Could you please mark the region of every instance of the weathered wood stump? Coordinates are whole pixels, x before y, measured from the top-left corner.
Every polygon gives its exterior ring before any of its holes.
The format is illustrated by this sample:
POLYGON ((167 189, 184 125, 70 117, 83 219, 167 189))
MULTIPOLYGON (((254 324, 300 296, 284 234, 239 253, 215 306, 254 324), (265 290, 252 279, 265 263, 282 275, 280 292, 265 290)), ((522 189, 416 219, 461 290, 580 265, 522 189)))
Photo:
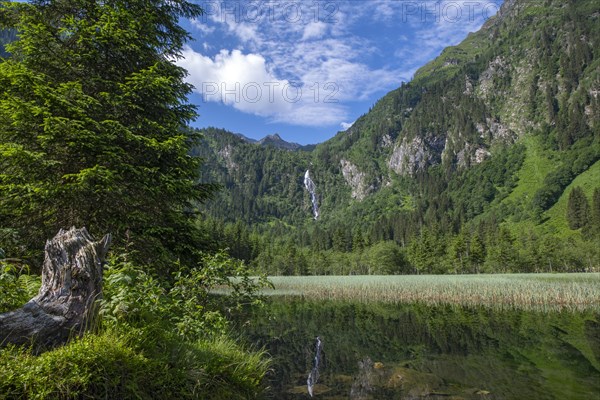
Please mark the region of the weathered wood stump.
POLYGON ((42 281, 39 293, 21 308, 0 315, 0 346, 11 344, 31 344, 38 350, 49 348, 65 343, 70 337, 83 334, 84 331, 94 326, 97 313, 96 300, 100 299, 102 294, 102 264, 111 241, 111 235, 107 233, 102 240, 95 242, 85 228, 78 229, 74 227, 66 231, 61 229, 53 239, 46 242, 44 263, 42 269, 42 281))

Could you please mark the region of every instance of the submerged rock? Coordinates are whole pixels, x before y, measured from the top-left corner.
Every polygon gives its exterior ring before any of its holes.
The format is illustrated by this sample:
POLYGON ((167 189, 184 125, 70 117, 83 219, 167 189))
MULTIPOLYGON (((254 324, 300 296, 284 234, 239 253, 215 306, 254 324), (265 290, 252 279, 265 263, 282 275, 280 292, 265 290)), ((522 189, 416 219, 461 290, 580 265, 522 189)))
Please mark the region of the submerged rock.
POLYGON ((389 377, 386 383, 387 388, 401 388, 403 392, 411 396, 427 396, 441 393, 444 386, 443 380, 434 374, 421 372, 405 367, 397 367, 389 369, 389 377))

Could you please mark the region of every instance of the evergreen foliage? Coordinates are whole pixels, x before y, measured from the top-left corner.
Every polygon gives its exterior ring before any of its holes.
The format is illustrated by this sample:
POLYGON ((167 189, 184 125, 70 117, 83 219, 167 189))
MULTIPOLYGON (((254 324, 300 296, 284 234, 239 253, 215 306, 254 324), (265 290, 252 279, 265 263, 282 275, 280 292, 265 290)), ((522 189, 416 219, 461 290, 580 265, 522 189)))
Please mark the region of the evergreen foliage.
POLYGON ((199 158, 188 155, 198 137, 184 127, 196 114, 186 97, 191 91, 190 85, 184 82, 185 71, 173 63, 189 36, 178 24, 179 17, 192 18, 201 14, 201 7, 186 1, 161 1, 150 4, 143 1, 108 1, 104 2, 36 0, 28 3, 4 3, 0 11, 0 21, 3 26, 19 30, 19 39, 6 46, 13 55, 0 64, 0 226, 16 230, 25 254, 31 254, 60 228, 85 225, 92 234, 112 233, 117 248, 126 248, 140 262, 166 266, 169 260, 193 261, 198 233, 191 221, 197 203, 209 197, 213 186, 198 183, 199 158))
POLYGON ((186 71, 174 64, 189 36, 179 24, 179 18, 195 18, 203 12, 198 5, 185 1, 141 1, 33 0, 32 2, 0 2, 1 45, 8 43, 0 61, 0 313, 12 310, 31 298, 39 286, 39 278, 28 274, 27 264, 38 265, 43 242, 61 228, 85 226, 96 235, 111 232, 115 241, 113 258, 104 269, 104 287, 98 307, 101 318, 83 338, 74 336, 65 346, 36 355, 26 346, 0 348, 0 399, 158 398, 203 399, 258 398, 263 392, 268 363, 261 352, 249 352, 229 338, 227 316, 244 306, 259 302, 257 292, 266 282, 249 276, 247 265, 220 252, 202 253, 202 247, 212 247, 196 217, 199 203, 210 197, 217 185, 199 183, 200 158, 191 154, 200 137, 186 125, 197 114, 186 98, 192 87, 184 81, 186 71), (209 293, 218 287, 228 292, 218 298, 209 293))
POLYGON ((566 216, 569 227, 574 230, 577 229, 582 228, 589 223, 590 209, 588 201, 581 187, 576 187, 571 190, 569 195, 567 209, 567 214, 566 216))
POLYGON ((600 237, 600 187, 594 190, 592 200, 592 204, 590 214, 590 225, 592 233, 600 237))

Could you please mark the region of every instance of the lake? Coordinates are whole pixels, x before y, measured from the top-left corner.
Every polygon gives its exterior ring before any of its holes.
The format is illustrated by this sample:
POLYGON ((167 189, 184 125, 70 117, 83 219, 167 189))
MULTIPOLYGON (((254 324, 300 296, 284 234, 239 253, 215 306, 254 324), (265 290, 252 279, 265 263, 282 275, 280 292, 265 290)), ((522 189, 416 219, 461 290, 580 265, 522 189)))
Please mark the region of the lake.
POLYGON ((273 359, 272 372, 269 377, 270 399, 309 399, 307 380, 318 361, 318 378, 312 387, 313 398, 326 399, 569 399, 587 400, 600 398, 600 313, 595 307, 579 310, 546 311, 522 309, 500 309, 492 307, 448 304, 403 303, 345 300, 315 300, 302 295, 290 296, 268 296, 266 306, 238 317, 235 322, 236 329, 246 342, 265 348, 273 359), (317 336, 322 346, 317 349, 317 336))

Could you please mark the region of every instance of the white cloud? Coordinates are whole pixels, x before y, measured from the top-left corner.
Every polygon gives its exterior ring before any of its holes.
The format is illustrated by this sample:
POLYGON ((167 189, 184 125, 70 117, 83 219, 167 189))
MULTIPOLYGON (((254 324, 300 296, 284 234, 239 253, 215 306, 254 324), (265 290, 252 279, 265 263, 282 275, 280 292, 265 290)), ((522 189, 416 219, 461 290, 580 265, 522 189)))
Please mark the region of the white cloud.
POLYGON ((222 37, 223 42, 209 41, 210 45, 201 44, 195 51, 187 47, 179 64, 189 71, 189 80, 208 101, 220 101, 244 112, 265 117, 270 121, 312 126, 350 126, 348 111, 350 102, 371 100, 374 95, 382 94, 397 87, 412 76, 416 69, 434 57, 446 46, 456 44, 471 31, 477 30, 484 20, 498 10, 490 5, 499 0, 415 2, 372 0, 367 8, 363 2, 341 0, 334 3, 307 2, 302 5, 302 20, 292 22, 271 17, 268 13, 260 18, 236 18, 230 13, 219 13, 216 3, 213 10, 200 22, 192 22, 196 29, 212 38, 222 37), (229 48, 216 54, 206 55, 215 46, 229 48), (410 6, 439 10, 436 16, 410 6), (376 36, 380 29, 387 29, 388 37, 376 36), (319 19, 315 17, 315 4, 321 7, 319 19), (294 100, 296 87, 301 91, 300 98, 294 100), (323 9, 327 5, 335 5, 335 8, 323 9))
POLYGON ((329 85, 331 93, 334 90, 333 87, 337 88, 336 99, 343 101, 348 101, 365 100, 375 92, 381 91, 382 88, 386 88, 398 86, 402 80, 406 80, 406 76, 402 76, 401 72, 382 69, 371 70, 367 65, 356 62, 352 62, 341 58, 331 58, 323 62, 319 66, 308 71, 301 79, 305 82, 320 82, 322 86, 329 85))
POLYGON ((469 32, 477 31, 487 18, 491 17, 498 9, 498 0, 488 0, 476 2, 466 0, 462 1, 444 0, 435 3, 423 4, 421 9, 411 9, 410 15, 402 15, 413 30, 413 38, 397 48, 394 53, 395 57, 406 62, 407 70, 415 71, 421 66, 433 59, 446 47, 459 44, 465 38, 469 32))
POLYGON ((387 0, 376 0, 371 2, 371 8, 375 17, 380 20, 388 21, 397 16, 397 11, 396 6, 400 3, 387 0))
POLYGON ((197 19, 192 19, 191 22, 192 26, 199 31, 206 35, 213 33, 215 31, 215 27, 214 26, 210 26, 204 22, 197 19))
POLYGON ((229 34, 236 36, 244 45, 248 45, 253 48, 260 46, 263 40, 260 29, 261 25, 253 22, 244 20, 233 16, 214 14, 209 19, 218 26, 224 26, 229 34))
POLYGON ((320 21, 314 21, 305 26, 302 38, 302 40, 319 39, 323 37, 327 31, 328 24, 320 21))
POLYGON ((346 130, 353 126, 353 124, 357 121, 355 121, 350 123, 346 122, 341 122, 340 125, 343 130, 346 130))
POLYGON ((384 69, 372 70, 359 59, 369 53, 368 47, 364 40, 348 34, 341 27, 333 34, 331 29, 349 20, 341 13, 336 13, 336 22, 326 22, 310 19, 304 23, 289 24, 284 21, 273 21, 268 24, 251 24, 240 20, 219 18, 214 14, 208 20, 229 35, 233 34, 242 42, 244 50, 223 50, 211 58, 188 47, 184 52, 180 65, 189 71, 189 80, 206 101, 220 101, 241 111, 269 118, 270 121, 307 126, 326 126, 337 125, 348 119, 348 105, 344 102, 364 100, 373 92, 393 88, 401 82, 401 76, 397 72, 384 69))
POLYGON ((282 89, 291 84, 287 81, 276 78, 269 70, 264 59, 261 55, 252 53, 244 54, 239 50, 228 51, 224 49, 213 58, 202 55, 188 47, 184 50, 182 59, 177 63, 189 71, 189 82, 194 85, 196 91, 202 94, 205 101, 216 101, 232 106, 241 111, 263 116, 270 116, 288 111, 290 111, 292 103, 288 102, 282 89))
POLYGON ((291 112, 278 114, 273 116, 272 122, 285 123, 294 125, 318 127, 336 125, 339 121, 348 118, 348 113, 346 108, 338 104, 331 104, 320 102, 313 102, 309 95, 305 98, 306 91, 303 91, 303 95, 302 100, 298 104, 291 112))
POLYGON ((234 33, 239 37, 242 42, 247 42, 260 43, 261 41, 260 35, 255 24, 243 23, 229 23, 230 31, 234 33))
POLYGON ((240 111, 268 118, 272 121, 307 126, 320 126, 336 124, 348 116, 346 109, 331 98, 327 98, 327 88, 294 85, 288 80, 280 79, 272 73, 263 55, 253 53, 245 54, 238 50, 229 51, 223 50, 213 58, 201 54, 188 47, 184 50, 182 59, 176 62, 189 72, 188 80, 203 97, 204 101, 220 102, 231 106, 240 111))

